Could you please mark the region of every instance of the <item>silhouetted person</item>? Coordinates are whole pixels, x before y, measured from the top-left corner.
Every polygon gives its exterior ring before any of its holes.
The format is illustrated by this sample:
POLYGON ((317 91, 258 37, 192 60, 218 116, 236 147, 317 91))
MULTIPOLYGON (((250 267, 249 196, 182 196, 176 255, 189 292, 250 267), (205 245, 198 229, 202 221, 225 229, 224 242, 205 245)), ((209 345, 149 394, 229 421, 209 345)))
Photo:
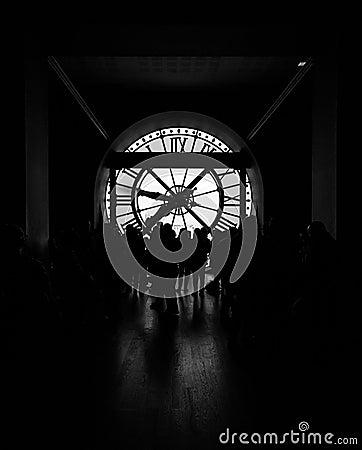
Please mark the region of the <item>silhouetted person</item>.
MULTIPOLYGON (((170 280, 167 283, 167 293, 169 297, 166 300, 167 307, 165 312, 172 315, 178 315, 179 313, 175 289, 175 281, 177 277, 178 273, 178 268, 177 263, 169 262, 163 262, 164 272, 164 276, 170 280)), ((179 241, 176 237, 175 232, 170 224, 165 223, 161 230, 161 240, 166 249, 170 251, 175 251, 179 250, 181 246, 179 241)))
MULTIPOLYGON (((146 266, 146 248, 141 231, 138 230, 129 224, 126 229, 126 235, 129 247, 132 253, 136 259, 141 265, 146 266)), ((132 284, 134 289, 137 291, 145 287, 146 281, 142 275, 142 273, 137 269, 133 276, 132 284)))
MULTIPOLYGON (((179 263, 179 290, 184 289, 186 292, 187 288, 186 284, 187 282, 187 278, 192 272, 192 254, 183 261, 179 263)), ((180 231, 179 239, 180 237, 180 242, 183 248, 188 251, 192 248, 192 243, 191 232, 185 228, 180 231)))
POLYGON ((338 255, 336 242, 333 238, 327 231, 323 223, 319 221, 314 221, 307 227, 306 244, 305 242, 306 253, 304 259, 304 268, 300 296, 293 306, 293 316, 296 332, 296 337, 300 345, 304 345, 306 342, 311 344, 317 353, 323 346, 328 345, 328 337, 335 327, 336 317, 336 298, 338 274, 337 269, 338 255))
MULTIPOLYGON (((230 350, 238 350, 242 347, 249 348, 255 345, 256 340, 260 326, 262 315, 262 311, 263 297, 265 293, 264 264, 265 253, 263 236, 259 236, 253 256, 246 270, 240 279, 234 283, 233 288, 235 294, 232 298, 231 307, 232 314, 230 324, 230 333, 228 345, 230 350)), ((239 253, 242 240, 242 232, 240 229, 235 236, 237 243, 237 253, 239 253)), ((224 298, 222 311, 227 308, 230 304, 230 300, 226 297, 226 308, 224 307, 224 298)), ((233 264, 238 255, 232 254, 233 264)), ((223 319, 227 315, 227 311, 222 316, 223 319)))
POLYGON ((205 277, 206 266, 211 247, 211 242, 208 238, 208 231, 204 226, 200 229, 195 229, 195 233, 197 237, 198 241, 197 246, 191 260, 193 276, 193 283, 195 292, 194 295, 199 291, 203 295, 205 284, 206 286, 205 277))
MULTIPOLYGON (((233 305, 233 300, 235 285, 230 283, 230 277, 233 270, 235 266, 238 256, 240 252, 242 241, 242 230, 235 227, 231 227, 229 231, 230 233, 230 247, 226 262, 220 273, 221 285, 222 300, 221 315, 226 318, 229 316, 229 312, 233 305)), ((235 310, 234 313, 235 316, 235 310)))
POLYGON ((80 246, 79 236, 75 229, 66 229, 59 232, 54 238, 53 251, 53 257, 54 275, 57 288, 61 301, 62 318, 68 325, 75 326, 97 320, 103 316, 101 309, 101 294, 93 276, 88 270, 88 264, 84 267, 80 246))
MULTIPOLYGON (((217 251, 213 255, 220 254, 220 247, 224 245, 224 241, 226 238, 226 233, 219 230, 215 229, 212 236, 212 246, 217 251)), ((212 282, 208 284, 207 288, 206 288, 209 293, 213 295, 219 295, 221 287, 222 269, 214 278, 212 282)), ((215 267, 217 262, 214 260, 215 256, 210 255, 210 262, 211 270, 213 273, 213 268, 215 267)))
POLYGON ((21 346, 25 341, 29 346, 32 338, 39 339, 46 339, 42 335, 48 327, 52 326, 50 322, 56 319, 54 306, 51 301, 51 291, 47 271, 41 262, 27 255, 24 250, 26 240, 24 232, 18 225, 1 225, 0 234, 0 246, 2 253, 2 264, 0 288, 1 296, 1 317, 8 325, 8 331, 14 340, 21 346))
MULTIPOLYGON (((154 286, 155 280, 154 275, 162 276, 162 267, 158 258, 152 253, 147 249, 147 254, 146 258, 147 262, 147 269, 149 273, 149 277, 151 284, 151 294, 152 292, 152 286, 154 286)), ((161 234, 161 230, 163 226, 162 222, 158 222, 151 232, 152 233, 148 233, 150 242, 153 247, 157 237, 157 233, 161 234)), ((160 309, 164 301, 157 300, 150 306, 155 309, 160 309)))
MULTIPOLYGON (((153 256, 151 256, 152 261, 151 272, 152 273, 163 278, 162 285, 164 289, 164 298, 166 298, 166 305, 167 305, 165 313, 169 315, 178 315, 179 313, 176 295, 176 289, 175 284, 178 274, 178 267, 177 263, 169 262, 159 259, 153 256)), ((176 234, 171 225, 167 223, 162 225, 162 224, 157 225, 158 229, 154 229, 151 233, 151 240, 156 238, 154 233, 159 232, 162 245, 169 251, 176 251, 180 249, 180 240, 176 238, 176 234)), ((163 298, 156 298, 155 302, 151 306, 151 308, 161 311, 163 307, 163 298)))

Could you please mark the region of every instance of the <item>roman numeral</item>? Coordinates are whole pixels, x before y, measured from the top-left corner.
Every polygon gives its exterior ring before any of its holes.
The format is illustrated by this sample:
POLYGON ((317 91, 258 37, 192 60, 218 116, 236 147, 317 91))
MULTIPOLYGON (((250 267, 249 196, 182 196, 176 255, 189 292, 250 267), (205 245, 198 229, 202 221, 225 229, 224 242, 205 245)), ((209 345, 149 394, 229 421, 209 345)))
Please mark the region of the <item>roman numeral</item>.
POLYGON ((170 151, 173 152, 185 152, 185 146, 188 139, 189 138, 173 137, 169 139, 171 144, 170 151))
POLYGON ((132 189, 132 185, 130 186, 131 185, 127 185, 120 183, 117 182, 116 184, 119 186, 129 189, 132 189))
POLYGON ((127 195, 121 195, 117 194, 116 199, 116 205, 119 206, 129 206, 131 203, 132 199, 131 195, 125 194, 127 195))
POLYGON ((139 228, 139 225, 137 221, 133 216, 132 218, 122 223, 121 224, 122 227, 125 228, 129 225, 139 228))
MULTIPOLYGON (((236 195, 232 197, 225 195, 224 197, 224 201, 225 205, 227 203, 236 202, 238 205, 240 202, 240 194, 236 195)), ((233 206, 235 205, 231 205, 229 206, 233 206)))
POLYGON ((215 150, 215 148, 211 148, 210 144, 206 143, 204 143, 203 148, 202 146, 201 152, 205 152, 206 149, 206 152, 214 152, 215 150))
POLYGON ((120 214, 117 214, 116 216, 117 218, 121 217, 125 217, 125 216, 133 214, 133 211, 128 211, 128 212, 120 214))
POLYGON ((220 180, 226 176, 232 174, 236 173, 235 172, 235 170, 233 169, 229 169, 227 170, 223 173, 222 174, 218 174, 220 179, 220 180))
POLYGON ((137 172, 132 169, 123 169, 123 173, 126 174, 131 177, 135 179, 137 178, 138 174, 137 172))
POLYGON ((235 224, 229 220, 223 217, 221 217, 218 222, 216 226, 216 228, 217 228, 222 231, 228 230, 231 226, 235 226, 235 224))
MULTIPOLYGON (((227 215, 235 217, 239 219, 240 219, 240 215, 238 214, 230 213, 225 210, 222 212, 227 215)), ((230 208, 231 207, 235 208, 234 206, 230 205, 225 205, 230 208)))

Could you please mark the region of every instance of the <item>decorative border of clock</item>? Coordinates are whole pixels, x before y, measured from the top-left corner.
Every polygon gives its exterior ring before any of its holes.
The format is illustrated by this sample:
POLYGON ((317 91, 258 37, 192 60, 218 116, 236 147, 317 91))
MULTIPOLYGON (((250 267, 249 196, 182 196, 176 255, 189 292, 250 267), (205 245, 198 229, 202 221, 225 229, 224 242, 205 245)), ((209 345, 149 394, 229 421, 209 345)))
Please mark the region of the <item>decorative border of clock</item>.
MULTIPOLYGON (((201 180, 200 173, 205 172, 201 169, 183 168, 169 168, 148 170, 137 168, 126 168, 116 171, 116 212, 117 224, 121 232, 125 232, 125 227, 130 224, 142 228, 146 226, 147 215, 154 213, 167 201, 166 195, 181 194, 185 188, 196 189, 201 180), (143 188, 147 183, 155 179, 158 189, 157 195, 143 188), (144 197, 148 198, 148 204, 141 204, 144 197), (194 183, 191 178, 197 179, 194 183)), ((195 226, 206 226, 212 229, 223 230, 231 226, 240 226, 240 186, 241 178, 238 170, 230 168, 226 169, 209 169, 202 178, 207 180, 203 191, 192 192, 186 203, 175 203, 175 207, 162 219, 178 229, 190 227, 190 221, 195 226)), ((214 136, 196 129, 182 128, 168 128, 158 130, 141 137, 127 148, 124 152, 169 153, 201 153, 209 155, 215 152, 231 152, 230 148, 214 136)), ((250 216, 252 207, 252 196, 250 183, 246 174, 245 189, 245 215, 250 216)), ((105 194, 105 207, 108 220, 111 216, 111 183, 109 178, 105 194)))
MULTIPOLYGON (((162 219, 175 221, 180 218, 187 228, 186 214, 195 221, 197 226, 204 226, 211 231, 217 229, 225 231, 227 246, 214 246, 212 241, 211 255, 220 250, 221 254, 214 258, 221 266, 215 271, 221 270, 228 256, 231 240, 230 226, 242 224, 243 237, 240 252, 229 280, 233 282, 242 276, 253 256, 258 232, 258 221, 262 226, 263 212, 263 186, 260 171, 255 159, 247 145, 234 131, 215 119, 196 113, 175 111, 153 115, 134 124, 117 137, 104 156, 98 171, 95 188, 95 225, 101 213, 104 242, 108 256, 115 270, 124 281, 131 285, 134 273, 148 272, 137 261, 122 235, 128 225, 140 228, 144 233, 162 219), (202 209, 209 211, 207 220, 201 213, 202 209), (152 209, 156 212, 149 217, 143 215, 152 209), (144 199, 149 206, 141 205, 144 199), (232 176, 235 180, 228 184, 232 176)), ((151 295, 165 296, 170 279, 153 276, 152 289, 159 289, 151 295)))
MULTIPOLYGON (((114 141, 104 158, 98 172, 95 193, 96 212, 95 219, 98 219, 100 209, 105 220, 111 220, 111 199, 110 170, 107 164, 110 155, 117 153, 119 157, 123 158, 120 153, 124 153, 124 159, 131 156, 145 158, 164 153, 203 153, 210 156, 240 153, 247 156, 245 178, 241 180, 237 169, 231 168, 227 170, 216 168, 207 174, 207 181, 214 184, 210 190, 214 207, 219 212, 211 221, 209 213, 207 225, 212 229, 224 230, 231 226, 238 226, 240 219, 240 180, 245 182, 245 215, 258 214, 258 222, 262 221, 263 187, 259 168, 248 146, 238 135, 225 125, 214 119, 200 114, 180 111, 175 111, 154 115, 142 120, 129 128, 114 141)), ((156 193, 163 195, 171 195, 180 194, 192 181, 192 177, 197 177, 197 171, 187 167, 182 170, 170 168, 168 177, 159 169, 155 169, 153 174, 136 167, 129 166, 124 168, 117 168, 114 173, 116 186, 116 208, 117 224, 122 233, 127 224, 143 227, 147 218, 145 209, 149 208, 148 214, 157 210, 157 204, 164 204, 167 198, 152 199, 154 203, 151 207, 142 207, 145 198, 149 201, 153 194, 148 192, 148 198, 138 194, 148 190, 143 188, 147 180, 151 178, 162 180, 156 193)), ((206 199, 207 192, 197 191, 191 193, 192 198, 170 211, 168 219, 164 218, 178 228, 187 226, 190 221, 185 218, 191 215, 188 206, 194 205, 194 211, 201 220, 196 220, 195 227, 205 224, 205 216, 201 212, 211 206, 198 200, 206 199)), ((200 185, 192 187, 198 189, 200 185)))

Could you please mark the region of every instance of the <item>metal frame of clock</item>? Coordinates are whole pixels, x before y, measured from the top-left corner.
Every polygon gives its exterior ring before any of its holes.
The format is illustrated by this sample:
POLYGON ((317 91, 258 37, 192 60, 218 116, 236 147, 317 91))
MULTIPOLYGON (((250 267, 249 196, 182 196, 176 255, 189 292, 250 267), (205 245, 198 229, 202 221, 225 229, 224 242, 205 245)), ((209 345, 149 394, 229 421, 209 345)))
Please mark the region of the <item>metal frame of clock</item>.
POLYGON ((104 210, 107 220, 115 224, 122 234, 128 225, 144 230, 156 223, 158 215, 162 217, 162 221, 170 223, 174 228, 206 227, 211 231, 216 229, 222 231, 234 226, 239 226, 241 219, 252 213, 252 196, 251 185, 239 152, 235 152, 219 138, 198 128, 182 127, 167 127, 157 129, 141 136, 121 152, 113 152, 107 159, 106 163, 109 169, 109 174, 104 197, 104 210), (144 168, 137 166, 151 157, 173 153, 172 164, 165 167, 150 167, 144 168), (206 168, 197 164, 195 168, 189 166, 191 153, 203 154, 212 158, 214 163, 212 168, 206 168))

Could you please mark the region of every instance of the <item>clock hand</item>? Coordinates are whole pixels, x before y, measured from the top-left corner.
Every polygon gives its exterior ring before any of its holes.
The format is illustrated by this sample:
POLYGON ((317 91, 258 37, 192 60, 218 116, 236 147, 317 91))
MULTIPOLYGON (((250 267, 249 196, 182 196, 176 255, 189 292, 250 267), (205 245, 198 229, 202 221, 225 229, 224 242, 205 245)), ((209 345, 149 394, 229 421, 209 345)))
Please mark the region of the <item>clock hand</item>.
POLYGON ((153 216, 146 221, 146 228, 150 230, 158 221, 169 214, 172 210, 175 207, 174 202, 170 202, 166 204, 161 206, 154 216, 153 216))
POLYGON ((167 185, 152 169, 148 169, 148 172, 163 186, 166 190, 167 191, 173 196, 175 195, 167 185))
POLYGON ((187 187, 186 185, 186 189, 190 189, 194 188, 197 183, 209 172, 209 169, 204 169, 200 174, 196 176, 192 182, 191 181, 187 187))
POLYGON ((139 190, 138 193, 139 196, 144 196, 153 199, 163 201, 169 201, 171 197, 171 196, 164 195, 160 193, 156 192, 143 190, 139 190))

